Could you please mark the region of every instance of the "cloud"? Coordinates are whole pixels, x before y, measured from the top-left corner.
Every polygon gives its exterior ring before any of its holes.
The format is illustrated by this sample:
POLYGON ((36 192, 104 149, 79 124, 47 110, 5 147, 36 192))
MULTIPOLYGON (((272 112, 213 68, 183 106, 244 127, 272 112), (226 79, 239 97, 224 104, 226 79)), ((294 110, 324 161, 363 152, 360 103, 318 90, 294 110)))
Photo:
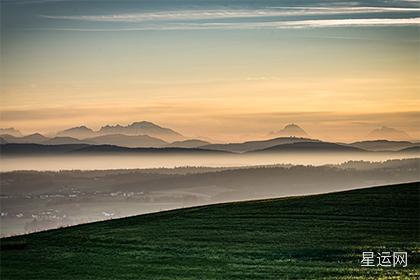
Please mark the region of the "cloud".
POLYGON ((420 8, 385 7, 271 7, 266 9, 247 10, 243 9, 229 10, 223 10, 219 9, 213 10, 186 10, 166 11, 146 13, 132 13, 122 14, 100 15, 40 15, 40 17, 49 19, 62 20, 92 21, 95 22, 126 22, 131 23, 151 21, 174 20, 190 20, 234 18, 255 18, 268 17, 291 16, 325 15, 344 14, 376 13, 395 12, 420 12, 420 8))
POLYGON ((401 26, 412 25, 420 25, 420 18, 403 18, 399 19, 393 18, 376 18, 372 19, 336 19, 314 20, 293 21, 283 22, 279 22, 278 27, 280 28, 289 26, 290 27, 298 27, 296 28, 305 27, 328 27, 351 26, 384 26, 397 25, 401 26))
POLYGON ((335 27, 358 26, 420 26, 420 17, 414 18, 380 18, 358 19, 326 19, 306 20, 284 21, 233 23, 190 23, 152 24, 144 25, 139 27, 127 28, 41 28, 27 29, 29 30, 40 30, 63 31, 88 32, 107 32, 130 31, 163 30, 203 30, 222 29, 226 30, 245 29, 280 29, 303 28, 316 28, 335 27))
POLYGON ((177 10, 121 14, 97 15, 39 15, 43 18, 54 20, 118 23, 130 23, 132 26, 110 26, 106 28, 92 27, 59 27, 43 28, 43 30, 97 32, 135 31, 150 30, 194 30, 217 29, 269 29, 292 28, 336 27, 345 26, 395 26, 420 25, 419 17, 407 17, 414 12, 420 12, 420 7, 382 7, 336 6, 334 7, 269 7, 262 9, 213 9, 191 10, 177 10), (326 18, 327 15, 349 15, 345 18, 326 18), (383 19, 383 15, 372 17, 383 13, 393 13, 392 17, 383 19), (354 14, 365 14, 361 17, 353 18, 354 14), (294 15, 297 19, 284 18, 294 15), (303 16, 312 16, 311 19, 301 17, 303 16), (318 15, 324 18, 312 18, 318 15), (226 21, 226 19, 235 19, 235 21, 226 21), (368 13, 371 18, 366 17, 368 13))

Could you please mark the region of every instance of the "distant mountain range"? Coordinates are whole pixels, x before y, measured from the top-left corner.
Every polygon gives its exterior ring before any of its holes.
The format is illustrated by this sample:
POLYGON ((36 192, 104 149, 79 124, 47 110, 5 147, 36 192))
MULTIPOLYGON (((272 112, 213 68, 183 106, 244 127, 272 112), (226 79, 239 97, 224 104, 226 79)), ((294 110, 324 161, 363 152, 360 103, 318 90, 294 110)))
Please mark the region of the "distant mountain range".
POLYGON ((118 125, 112 126, 108 125, 101 128, 98 133, 102 135, 107 134, 115 134, 136 135, 147 135, 159 138, 169 142, 176 141, 184 140, 187 138, 175 131, 171 129, 162 127, 150 122, 144 121, 139 122, 135 122, 129 125, 125 126, 118 125))
POLYGON ((0 135, 2 134, 6 134, 11 135, 16 137, 20 137, 23 136, 21 132, 18 130, 14 128, 0 128, 0 135))
POLYGON ((62 136, 71 137, 79 139, 83 139, 96 137, 106 135, 124 135, 133 136, 146 135, 152 137, 158 138, 167 142, 186 140, 186 137, 177 132, 173 130, 168 128, 162 127, 151 122, 145 121, 141 121, 139 122, 135 122, 129 125, 125 126, 119 125, 107 125, 102 127, 97 131, 92 130, 92 129, 85 126, 74 127, 58 132, 56 136, 62 136))
POLYGON ((8 134, 0 135, 0 144, 12 143, 19 144, 24 144, 22 143, 31 144, 56 145, 88 144, 91 145, 110 145, 133 148, 161 148, 165 147, 184 148, 196 148, 201 146, 210 144, 211 143, 197 139, 193 139, 169 143, 160 139, 146 135, 133 135, 113 134, 109 134, 82 139, 66 136, 59 136, 51 138, 46 137, 40 134, 34 134, 21 137, 16 137, 8 134))
POLYGON ((50 139, 38 133, 37 133, 29 135, 20 137, 19 137, 7 134, 4 134, 0 135, 1 139, 8 143, 31 143, 40 144, 50 139))
POLYGON ((396 141, 407 140, 411 140, 412 138, 405 132, 401 130, 397 130, 397 129, 384 126, 383 127, 376 129, 372 131, 367 135, 367 139, 372 140, 391 140, 396 141))
POLYGON ((299 149, 304 150, 317 150, 356 151, 360 150, 373 151, 399 151, 403 149, 418 146, 418 143, 406 141, 381 140, 387 138, 405 138, 410 137, 405 132, 387 127, 382 127, 371 132, 369 137, 379 137, 374 140, 362 141, 351 143, 329 143, 309 138, 307 133, 302 128, 295 124, 289 124, 279 131, 270 133, 274 135, 288 135, 264 140, 250 141, 236 143, 214 144, 198 139, 189 139, 172 129, 163 127, 147 121, 140 121, 125 126, 121 125, 106 125, 96 131, 85 126, 74 127, 58 132, 56 137, 49 138, 38 133, 22 136, 20 132, 14 128, 0 129, 0 132, 9 132, 0 134, 0 144, 14 143, 21 144, 64 145, 106 145, 130 148, 182 148, 191 149, 198 148, 208 150, 238 153, 253 152, 282 151, 299 149), (311 145, 308 143, 316 143, 311 145))
MULTIPOLYGON (((225 149, 208 149, 209 145, 198 147, 167 147, 163 146, 158 148, 150 147, 124 147, 113 145, 68 144, 47 145, 43 144, 21 143, 1 143, 0 155, 4 156, 33 155, 52 155, 75 154, 136 154, 140 153, 145 154, 212 154, 239 153, 225 149)), ((378 151, 370 151, 359 148, 341 144, 316 141, 298 141, 298 142, 278 144, 261 149, 250 150, 245 152, 253 154, 294 153, 339 153, 343 152, 352 153, 381 153, 378 151)), ((393 152, 398 152, 416 154, 420 154, 420 146, 409 147, 398 151, 388 151, 388 153, 393 152)), ((254 143, 258 141, 254 141, 252 148, 254 147, 267 145, 267 141, 260 141, 261 143, 254 143)), ((239 146, 230 146, 233 150, 239 146)), ((275 143, 279 138, 273 140, 271 143, 275 143)), ((242 143, 246 147, 250 147, 246 143, 242 143)), ((240 151, 244 151, 240 145, 240 151)))
POLYGON ((64 130, 57 133, 57 136, 70 137, 80 139, 82 139, 96 136, 97 134, 96 132, 89 128, 85 126, 78 126, 80 127, 75 127, 64 130))

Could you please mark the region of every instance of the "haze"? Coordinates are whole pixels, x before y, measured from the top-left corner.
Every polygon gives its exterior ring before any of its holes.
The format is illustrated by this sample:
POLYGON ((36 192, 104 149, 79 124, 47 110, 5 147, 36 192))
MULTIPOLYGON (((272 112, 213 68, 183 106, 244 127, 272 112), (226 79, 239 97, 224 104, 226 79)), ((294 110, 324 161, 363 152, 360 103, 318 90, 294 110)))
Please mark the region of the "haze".
POLYGON ((175 155, 155 155, 145 156, 125 155, 71 156, 53 156, 3 157, 0 163, 0 172, 19 170, 33 170, 42 171, 51 170, 55 171, 66 170, 104 170, 142 168, 140 169, 158 168, 170 168, 190 166, 191 167, 240 167, 256 165, 262 166, 279 164, 308 165, 317 166, 327 164, 339 164, 351 160, 378 161, 383 161, 391 159, 418 158, 418 153, 413 155, 390 153, 366 154, 352 154, 342 153, 336 154, 315 153, 311 154, 300 154, 278 155, 274 154, 262 155, 216 155, 212 156, 198 155, 195 156, 179 154, 175 155))

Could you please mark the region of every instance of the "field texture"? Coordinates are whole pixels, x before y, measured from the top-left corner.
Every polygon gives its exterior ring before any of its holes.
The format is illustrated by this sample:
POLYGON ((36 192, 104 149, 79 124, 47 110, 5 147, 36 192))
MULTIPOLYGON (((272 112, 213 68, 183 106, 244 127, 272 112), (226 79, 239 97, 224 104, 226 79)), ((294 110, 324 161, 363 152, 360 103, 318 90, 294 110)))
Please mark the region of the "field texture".
POLYGON ((184 209, 83 225, 12 238, 1 239, 1 279, 303 279, 338 278, 347 279, 388 278, 417 279, 420 275, 420 183, 411 183, 320 195, 222 204, 184 209), (363 268, 360 263, 363 251, 370 251, 375 253, 404 251, 408 253, 408 266, 395 268, 375 267, 363 268))

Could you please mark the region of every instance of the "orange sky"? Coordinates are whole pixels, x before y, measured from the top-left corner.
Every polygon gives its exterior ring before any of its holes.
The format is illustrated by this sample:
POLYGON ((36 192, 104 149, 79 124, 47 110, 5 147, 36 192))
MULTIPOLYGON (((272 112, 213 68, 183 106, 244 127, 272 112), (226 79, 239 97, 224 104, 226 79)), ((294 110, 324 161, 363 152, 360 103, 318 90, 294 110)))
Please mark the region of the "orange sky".
MULTIPOLYGON (((47 134, 73 126, 86 125, 96 129, 103 125, 147 120, 176 130, 188 136, 209 138, 224 141, 237 141, 267 137, 269 131, 278 130, 289 123, 298 123, 315 138, 345 141, 361 139, 371 130, 383 125, 403 130, 419 140, 420 66, 418 27, 408 20, 403 24, 391 20, 381 19, 379 28, 362 22, 360 26, 341 26, 339 22, 311 21, 311 27, 287 28, 248 28, 251 23, 235 19, 236 25, 215 30, 211 26, 198 30, 189 30, 184 27, 174 30, 162 23, 150 30, 143 30, 147 23, 148 14, 135 14, 138 23, 112 21, 100 22, 104 18, 77 16, 64 19, 53 12, 67 13, 68 9, 61 10, 60 3, 41 4, 30 6, 9 4, 2 6, 4 13, 1 41, 0 127, 14 127, 25 133, 41 132, 47 134), (139 28, 125 30, 127 23, 139 28), (337 25, 325 28, 325 24, 337 25)), ((202 7, 203 12, 182 11, 182 21, 187 15, 194 18, 210 14, 215 22, 224 14, 202 7)), ((346 17, 352 18, 351 9, 341 7, 328 10, 329 13, 346 13, 346 17)), ((119 15, 118 4, 101 12, 119 15)), ((394 17, 406 18, 412 16, 407 12, 395 12, 394 17)), ((281 17, 278 11, 263 7, 265 13, 281 17)), ((158 17, 175 17, 171 13, 160 11, 158 17)), ((242 15, 253 16, 253 10, 241 11, 242 15)), ((259 24, 257 17, 251 24, 259 24)), ((94 6, 92 12, 102 8, 94 6)))

